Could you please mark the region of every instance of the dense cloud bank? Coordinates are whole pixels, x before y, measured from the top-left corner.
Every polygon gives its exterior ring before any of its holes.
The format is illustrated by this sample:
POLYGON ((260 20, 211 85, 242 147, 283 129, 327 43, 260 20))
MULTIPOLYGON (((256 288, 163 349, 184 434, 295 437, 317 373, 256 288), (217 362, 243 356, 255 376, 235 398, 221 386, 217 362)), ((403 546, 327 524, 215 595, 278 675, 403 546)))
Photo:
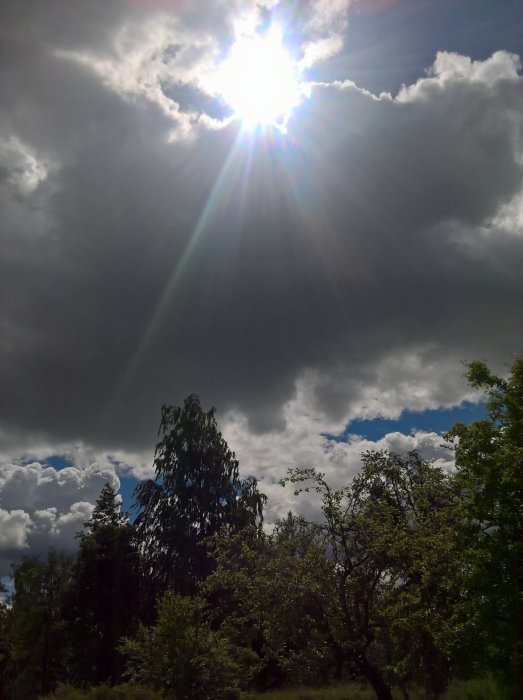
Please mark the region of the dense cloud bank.
MULTIPOLYGON (((125 2, 50 2, 27 9, 14 0, 3 3, 0 20, 4 70, 0 75, 0 205, 2 212, 0 267, 0 422, 3 449, 22 450, 34 440, 68 444, 80 440, 99 449, 152 452, 161 403, 178 403, 191 391, 218 407, 246 472, 270 477, 259 444, 265 444, 274 465, 283 466, 279 446, 285 444, 295 462, 301 455, 291 437, 301 430, 312 431, 317 458, 345 448, 322 442, 321 432, 339 432, 352 417, 398 416, 403 411, 455 405, 469 397, 459 361, 483 356, 497 369, 522 347, 523 285, 523 84, 518 57, 501 50, 483 61, 441 51, 427 73, 395 95, 374 95, 348 81, 313 85, 311 95, 291 116, 286 136, 275 131, 245 134, 236 122, 225 123, 223 106, 206 92, 207 78, 231 39, 234 18, 253 10, 253 2, 233 2, 228 13, 211 3, 125 2)), ((310 2, 292 24, 295 52, 307 65, 324 61, 342 48, 349 2, 310 2)), ((43 528, 60 532, 85 517, 72 507, 93 502, 92 495, 58 505, 51 499, 31 509, 2 501, 5 547, 23 547, 43 528)), ((57 473, 53 488, 61 494, 57 473)))

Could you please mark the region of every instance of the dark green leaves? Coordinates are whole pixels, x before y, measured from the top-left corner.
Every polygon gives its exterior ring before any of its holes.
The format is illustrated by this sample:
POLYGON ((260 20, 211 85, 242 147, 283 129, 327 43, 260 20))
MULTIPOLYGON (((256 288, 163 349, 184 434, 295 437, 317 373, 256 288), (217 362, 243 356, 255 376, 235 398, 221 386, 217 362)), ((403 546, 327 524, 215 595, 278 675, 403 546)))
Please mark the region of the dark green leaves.
POLYGON ((145 482, 136 489, 136 507, 139 511, 136 524, 142 550, 147 562, 148 573, 163 585, 175 585, 184 592, 193 590, 196 582, 205 578, 212 568, 204 543, 206 539, 225 528, 233 532, 248 526, 257 526, 261 523, 265 496, 260 494, 255 479, 240 479, 238 462, 217 428, 214 408, 204 412, 197 396, 191 395, 185 399, 183 406, 163 406, 159 432, 161 439, 156 447, 155 464, 156 480, 145 482))

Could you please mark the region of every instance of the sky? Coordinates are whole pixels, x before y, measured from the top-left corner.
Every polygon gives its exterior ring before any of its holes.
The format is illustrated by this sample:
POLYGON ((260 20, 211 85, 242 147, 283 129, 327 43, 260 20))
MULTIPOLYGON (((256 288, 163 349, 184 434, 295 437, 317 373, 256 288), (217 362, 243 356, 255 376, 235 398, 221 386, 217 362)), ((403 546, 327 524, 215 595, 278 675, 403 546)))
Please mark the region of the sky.
POLYGON ((317 466, 337 486, 356 473, 363 450, 417 450, 451 470, 452 454, 441 435, 457 420, 476 420, 484 414, 480 396, 466 385, 463 361, 484 358, 496 372, 506 373, 514 356, 523 352, 523 32, 523 8, 519 0, 200 0, 3 0, 0 17, 0 576, 24 554, 44 554, 49 546, 71 549, 105 482, 121 489, 125 509, 131 504, 134 484, 151 475, 161 404, 180 404, 189 393, 198 393, 205 408, 215 405, 221 431, 240 461, 242 476, 255 476, 269 498, 265 518, 271 523, 291 508, 312 516, 318 507, 277 484, 290 466, 317 466))

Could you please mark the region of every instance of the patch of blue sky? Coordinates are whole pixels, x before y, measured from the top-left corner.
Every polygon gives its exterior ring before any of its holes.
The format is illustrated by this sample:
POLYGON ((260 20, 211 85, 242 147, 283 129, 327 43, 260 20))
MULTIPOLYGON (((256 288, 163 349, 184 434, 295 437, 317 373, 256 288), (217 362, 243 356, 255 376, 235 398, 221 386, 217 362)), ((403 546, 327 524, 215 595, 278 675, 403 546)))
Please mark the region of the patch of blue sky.
POLYGON ((418 432, 433 432, 441 434, 449 430, 456 422, 460 421, 466 424, 485 418, 486 410, 483 403, 464 402, 460 406, 448 409, 439 409, 427 410, 422 412, 404 411, 398 419, 381 419, 355 420, 348 424, 344 432, 339 435, 325 435, 330 439, 337 441, 346 441, 350 435, 357 435, 369 440, 376 441, 393 432, 399 432, 405 434, 410 434, 418 432))
POLYGON ((132 506, 135 500, 133 494, 136 487, 140 482, 139 480, 131 476, 120 476, 120 488, 119 492, 122 497, 122 510, 127 513, 131 521, 135 520, 137 514, 135 510, 132 510, 132 506))
POLYGON ((48 466, 50 466, 56 469, 61 469, 72 466, 72 462, 69 459, 62 455, 52 455, 45 458, 44 462, 48 466))
POLYGON ((0 579, 0 602, 5 602, 14 592, 14 582, 11 576, 2 576, 0 579))

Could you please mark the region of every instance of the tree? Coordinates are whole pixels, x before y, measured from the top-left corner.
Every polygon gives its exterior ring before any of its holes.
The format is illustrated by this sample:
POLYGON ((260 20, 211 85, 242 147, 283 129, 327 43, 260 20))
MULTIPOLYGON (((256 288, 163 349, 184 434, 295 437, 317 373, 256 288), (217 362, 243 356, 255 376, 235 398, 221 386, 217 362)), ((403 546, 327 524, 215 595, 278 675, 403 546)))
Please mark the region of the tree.
POLYGON ((333 677, 340 681, 340 673, 336 673, 338 648, 330 630, 326 608, 332 595, 332 564, 326 556, 321 534, 315 524, 308 524, 302 518, 289 514, 286 519, 276 523, 272 534, 253 537, 253 533, 247 530, 230 537, 217 535, 213 542, 213 552, 218 566, 205 581, 202 590, 211 602, 213 624, 229 639, 243 668, 243 678, 261 691, 284 685, 312 685, 329 682, 333 677))
POLYGON ((494 375, 484 362, 476 361, 468 364, 467 377, 472 386, 485 391, 487 416, 469 425, 457 423, 446 436, 454 441, 457 481, 462 493, 463 543, 466 568, 467 595, 465 600, 466 620, 463 630, 462 662, 472 674, 487 668, 507 681, 514 690, 514 697, 521 697, 517 690, 518 678, 523 691, 522 663, 523 625, 522 600, 523 568, 523 355, 515 359, 506 379, 494 375))
POLYGON ((324 521, 321 526, 332 570, 332 587, 326 611, 331 632, 343 654, 344 663, 369 681, 379 700, 392 700, 391 682, 395 681, 403 684, 412 679, 423 683, 428 697, 438 697, 445 688, 449 673, 449 628, 446 622, 460 593, 453 584, 459 564, 452 534, 455 524, 455 496, 451 478, 435 466, 425 461, 415 451, 404 455, 377 452, 364 454, 362 470, 347 487, 336 490, 331 488, 322 474, 313 469, 292 469, 284 482, 298 484, 295 494, 312 489, 321 495, 324 521))
POLYGON ((51 550, 45 563, 37 557, 25 557, 20 564, 13 567, 14 591, 10 601, 12 607, 6 611, 5 623, 8 641, 7 676, 10 693, 6 696, 16 700, 23 700, 50 692, 60 680, 65 678, 65 662, 67 650, 67 633, 63 610, 65 592, 70 583, 73 558, 51 550))
POLYGON ((69 604, 72 651, 72 675, 77 682, 90 684, 115 683, 121 679, 124 661, 118 649, 121 638, 135 631, 137 623, 139 588, 139 561, 133 529, 126 515, 120 512, 119 496, 108 482, 104 487, 97 501, 91 518, 84 526, 84 530, 81 534, 69 604))
POLYGON ((195 394, 186 398, 182 407, 163 406, 159 433, 162 438, 156 448, 154 464, 156 477, 140 484, 135 490, 136 506, 139 512, 135 523, 143 554, 147 562, 148 574, 156 579, 161 586, 174 585, 182 592, 194 591, 196 582, 205 578, 213 567, 207 555, 205 540, 225 527, 232 533, 248 526, 260 526, 266 497, 258 491, 256 480, 251 478, 242 480, 239 475, 238 462, 217 428, 214 407, 206 412, 202 410, 199 399, 195 394))
POLYGON ((136 637, 123 642, 122 651, 128 657, 127 674, 133 682, 144 683, 164 691, 177 700, 235 700, 241 696, 238 689, 239 669, 230 654, 230 646, 224 637, 212 631, 207 620, 205 601, 199 597, 180 596, 169 590, 160 598, 157 623, 151 627, 141 626, 136 637))
POLYGON ((8 692, 7 669, 8 668, 10 656, 10 647, 7 629, 7 623, 9 612, 9 608, 4 597, 7 592, 5 586, 0 582, 0 698, 8 698, 8 692))
POLYGON ((462 578, 462 561, 458 535, 460 522, 458 492, 452 476, 412 451, 404 455, 385 452, 363 454, 363 469, 353 482, 353 490, 364 506, 362 513, 371 556, 386 565, 381 583, 381 628, 377 629, 385 654, 387 675, 402 688, 405 696, 410 682, 423 686, 427 697, 439 697, 445 690, 450 677, 452 656, 456 641, 455 626, 463 593, 462 578))
POLYGON ((120 497, 110 484, 106 482, 96 502, 92 516, 88 522, 84 524, 85 530, 81 535, 82 538, 86 537, 89 533, 104 526, 122 527, 126 527, 129 523, 127 515, 120 510, 120 497))

